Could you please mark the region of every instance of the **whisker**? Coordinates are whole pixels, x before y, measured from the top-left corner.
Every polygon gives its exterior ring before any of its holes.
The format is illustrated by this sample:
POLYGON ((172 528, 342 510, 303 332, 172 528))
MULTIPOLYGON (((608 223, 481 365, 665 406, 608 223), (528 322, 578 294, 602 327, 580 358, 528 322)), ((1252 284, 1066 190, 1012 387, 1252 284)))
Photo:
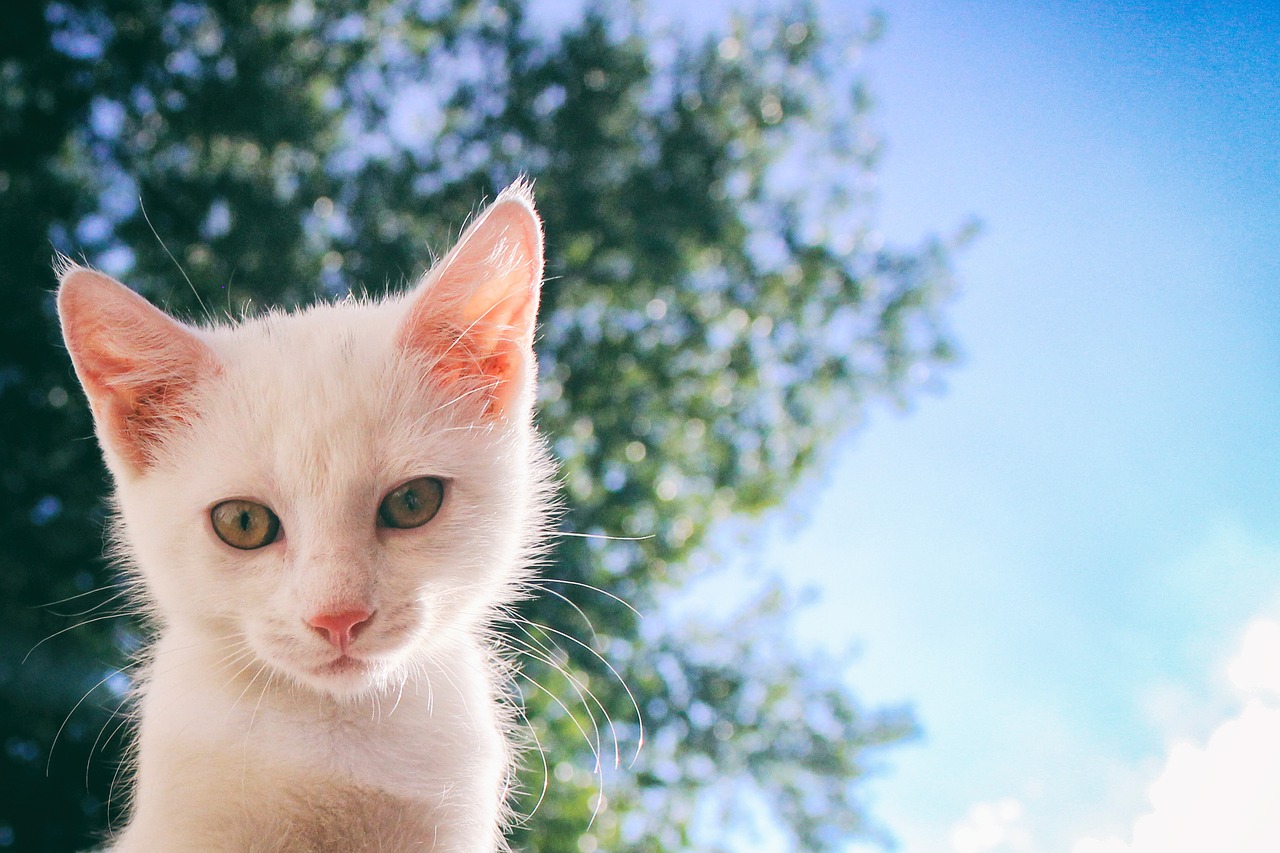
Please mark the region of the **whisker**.
MULTIPOLYGON (((587 684, 581 683, 567 670, 553 661, 543 660, 569 679, 577 690, 580 686, 579 696, 586 705, 586 699, 582 695, 581 690, 585 690, 601 711, 607 721, 613 742, 615 757, 614 768, 621 767, 620 748, 620 740, 616 726, 611 714, 587 684)), ((520 629, 551 656, 555 656, 544 644, 539 641, 525 625, 521 625, 520 629)), ((605 662, 622 687, 630 696, 630 690, 615 670, 605 662)), ((568 655, 559 645, 552 641, 555 648, 568 659, 568 655)), ((531 627, 542 627, 535 623, 525 622, 531 627)), ((639 715, 639 711, 632 696, 632 703, 639 715)), ((643 726, 641 722, 641 738, 643 738, 643 726)), ((576 638, 563 635, 576 642, 576 638)), ((635 757, 630 764, 634 765, 635 757)), ((594 724, 594 715, 591 716, 594 724)))
MULTIPOLYGON (((600 755, 603 750, 601 731, 595 717, 594 712, 587 700, 588 694, 602 712, 613 730, 611 717, 600 701, 588 687, 556 661, 553 653, 529 634, 531 638, 542 650, 536 649, 519 638, 510 638, 511 643, 519 644, 519 649, 533 659, 546 664, 568 681, 577 694, 591 722, 594 736, 594 747, 592 751, 596 758, 595 772, 599 772, 602 767, 600 755)), ((616 754, 617 735, 615 730, 613 733, 616 754)))
MULTIPOLYGON (((540 759, 543 771, 542 778, 542 786, 537 799, 532 809, 521 818, 526 822, 535 815, 548 793, 550 780, 550 772, 545 749, 537 733, 536 728, 528 716, 524 702, 522 700, 518 703, 513 702, 514 707, 524 721, 525 729, 529 731, 540 759)), ((506 789, 510 790, 512 783, 511 779, 514 774, 509 774, 506 789)))
MULTIPOLYGON (((259 693, 259 697, 250 718, 249 724, 245 732, 245 736, 242 746, 242 792, 246 789, 247 775, 249 764, 248 754, 249 742, 260 706, 268 691, 274 674, 268 671, 267 678, 259 693)), ((264 663, 254 675, 246 689, 254 683, 262 672, 268 670, 268 666, 264 663)))
POLYGON ((242 660, 245 661, 243 665, 226 679, 222 686, 224 689, 231 686, 245 671, 257 661, 251 649, 246 648, 240 650, 225 660, 225 664, 228 669, 234 666, 242 660))
POLYGON ((649 534, 642 536, 629 537, 627 536, 618 536, 606 534, 594 534, 557 530, 549 534, 554 537, 568 537, 603 540, 610 541, 644 541, 656 538, 656 534, 649 534))
MULTIPOLYGON (((118 801, 121 795, 118 788, 121 773, 135 761, 135 755, 130 755, 129 757, 118 762, 108 789, 108 795, 106 801, 106 810, 107 824, 111 825, 111 806, 118 801)), ((131 719, 133 715, 126 715, 121 722, 112 733, 111 738, 131 719)))
POLYGON ((85 784, 88 789, 93 754, 98 751, 100 741, 104 748, 133 717, 132 712, 121 715, 121 710, 133 697, 131 692, 126 692, 112 712, 103 723, 93 743, 86 759, 85 770, 85 784), (118 718, 120 720, 105 741, 101 740, 112 722, 118 718))
POLYGON ((251 666, 258 662, 258 668, 252 677, 226 711, 226 716, 228 716, 233 712, 240 701, 254 684, 258 678, 266 668, 266 664, 254 660, 250 660, 227 683, 228 685, 243 672, 251 666))
POLYGON ((540 587, 541 591, 548 593, 563 601, 573 609, 582 618, 591 634, 594 639, 599 640, 599 636, 590 617, 574 602, 562 593, 558 591, 544 587, 540 587))
POLYGON ((247 655, 251 655, 255 652, 248 643, 243 641, 236 646, 231 648, 224 656, 213 663, 214 667, 221 668, 235 666, 239 661, 247 655))
POLYGON ((248 743, 248 739, 251 734, 254 723, 262 702, 269 690, 271 682, 274 677, 274 673, 270 671, 270 668, 264 663, 259 670, 254 676, 250 683, 251 686, 253 683, 262 672, 267 672, 267 678, 259 692, 259 697, 252 712, 249 725, 246 731, 245 749, 247 750, 248 743))
POLYGON ((127 592, 132 586, 127 583, 117 583, 95 588, 40 605, 33 605, 31 609, 38 609, 49 608, 88 596, 107 591, 111 589, 117 589, 127 592))
POLYGON ((127 587, 118 591, 106 599, 81 611, 66 613, 55 611, 50 608, 49 611, 57 616, 65 618, 75 618, 87 615, 116 601, 129 595, 130 591, 127 587))
MULTIPOLYGON (((528 625, 564 638, 586 650, 608 669, 626 693, 636 714, 638 729, 638 740, 635 754, 632 758, 629 767, 633 767, 645 740, 643 716, 637 700, 623 677, 611 663, 598 651, 576 637, 554 628, 522 618, 523 623, 528 625)), ((615 744, 617 743, 615 731, 615 744)))
POLYGON ((95 622, 135 615, 136 613, 128 611, 123 611, 103 615, 84 620, 50 634, 35 644, 22 659, 21 664, 25 664, 35 650, 48 641, 68 632, 95 622))
POLYGON ((622 605, 639 618, 643 619, 643 614, 628 602, 615 594, 596 586, 587 583, 558 578, 542 577, 528 583, 531 588, 547 591, 543 583, 548 582, 584 588, 605 596, 622 605))
MULTIPOLYGON (((548 658, 544 658, 525 647, 525 653, 530 655, 535 659, 542 660, 567 679, 578 694, 591 722, 596 735, 596 743, 593 753, 595 760, 594 773, 597 777, 597 796, 587 828, 592 827, 604 801, 604 781, 600 750, 600 730, 590 705, 583 694, 583 690, 594 701, 604 715, 610 729, 614 744, 615 758, 615 768, 620 765, 620 751, 618 735, 611 716, 595 694, 568 671, 555 662, 548 648, 548 658)), ((521 625, 530 638, 542 648, 546 648, 535 636, 521 625)), ((557 644, 556 648, 564 654, 563 650, 557 644)), ((517 638, 512 638, 523 645, 517 638)), ((577 721, 570 712, 570 717, 577 721)), ((578 726, 580 732, 586 733, 578 726)))
POLYGON ((68 713, 59 727, 50 745, 48 758, 46 764, 46 778, 49 775, 53 754, 60 736, 74 713, 85 701, 90 695, 114 676, 121 673, 123 669, 117 669, 110 672, 85 692, 68 713))
MULTIPOLYGON (((521 677, 539 689, 564 711, 566 715, 578 730, 585 743, 591 748, 592 742, 590 737, 574 715, 555 694, 527 673, 522 672, 521 677)), ((593 748, 593 755, 596 760, 596 767, 600 767, 599 754, 593 748)))
POLYGON ((398 707, 403 697, 404 689, 407 679, 407 674, 401 678, 395 702, 393 704, 391 709, 387 714, 388 719, 393 716, 398 707))

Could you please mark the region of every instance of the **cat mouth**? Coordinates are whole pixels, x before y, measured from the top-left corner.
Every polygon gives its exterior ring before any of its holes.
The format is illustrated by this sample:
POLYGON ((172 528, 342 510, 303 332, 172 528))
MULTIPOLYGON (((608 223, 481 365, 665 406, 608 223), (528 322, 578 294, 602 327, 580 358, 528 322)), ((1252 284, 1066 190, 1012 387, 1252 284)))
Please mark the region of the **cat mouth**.
POLYGON ((365 674, 371 669, 372 665, 369 661, 346 654, 341 654, 336 658, 313 669, 317 674, 329 676, 339 675, 365 674))

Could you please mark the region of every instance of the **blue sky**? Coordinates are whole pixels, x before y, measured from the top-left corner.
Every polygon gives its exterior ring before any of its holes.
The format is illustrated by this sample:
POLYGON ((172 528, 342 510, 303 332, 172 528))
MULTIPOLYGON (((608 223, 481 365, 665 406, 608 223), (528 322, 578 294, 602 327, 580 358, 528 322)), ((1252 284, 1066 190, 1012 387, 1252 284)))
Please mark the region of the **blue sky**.
POLYGON ((905 417, 885 410, 841 451, 806 503, 799 531, 776 536, 765 562, 824 595, 801 622, 805 641, 841 647, 855 639, 863 649, 849 680, 870 701, 912 701, 928 734, 920 744, 895 753, 889 773, 872 787, 876 812, 910 853, 959 850, 1066 851, 1087 835, 1128 838, 1174 742, 1202 743, 1245 702, 1224 674, 1253 617, 1280 615, 1280 7, 1243 4, 1020 3, 889 0, 887 37, 867 57, 887 149, 882 176, 882 223, 889 240, 908 242, 931 230, 949 231, 973 213, 985 222, 985 233, 959 260, 964 286, 950 314, 965 355, 942 395, 924 399, 905 417), (980 803, 1013 829, 984 846, 962 833, 980 803))

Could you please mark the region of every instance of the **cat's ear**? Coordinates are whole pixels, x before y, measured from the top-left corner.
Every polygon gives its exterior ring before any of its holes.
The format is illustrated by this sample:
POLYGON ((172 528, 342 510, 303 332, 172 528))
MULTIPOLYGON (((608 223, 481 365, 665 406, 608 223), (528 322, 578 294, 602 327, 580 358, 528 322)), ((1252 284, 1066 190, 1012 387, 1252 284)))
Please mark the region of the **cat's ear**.
POLYGON ((88 396, 100 439, 110 454, 118 458, 134 474, 142 473, 151 464, 156 446, 169 433, 195 420, 191 391, 200 380, 218 372, 216 358, 192 331, 156 308, 121 283, 101 273, 67 263, 60 268, 57 304, 63 333, 76 373, 88 396))
POLYGON ((400 333, 401 345, 419 354, 435 379, 484 399, 486 417, 511 414, 527 403, 536 368, 532 345, 543 271, 543 236, 529 185, 522 181, 508 188, 468 227, 451 251, 426 276, 410 298, 410 309, 400 333))

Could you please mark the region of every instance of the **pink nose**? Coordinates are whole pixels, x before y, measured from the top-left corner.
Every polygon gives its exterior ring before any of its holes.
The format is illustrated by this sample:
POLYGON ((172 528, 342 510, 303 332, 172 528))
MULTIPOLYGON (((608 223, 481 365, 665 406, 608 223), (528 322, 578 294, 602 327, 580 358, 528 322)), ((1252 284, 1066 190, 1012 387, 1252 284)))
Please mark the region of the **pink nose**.
POLYGON ((372 616, 372 612, 364 609, 354 609, 333 613, 323 613, 310 618, 307 623, 332 645, 344 653, 355 637, 372 616))

